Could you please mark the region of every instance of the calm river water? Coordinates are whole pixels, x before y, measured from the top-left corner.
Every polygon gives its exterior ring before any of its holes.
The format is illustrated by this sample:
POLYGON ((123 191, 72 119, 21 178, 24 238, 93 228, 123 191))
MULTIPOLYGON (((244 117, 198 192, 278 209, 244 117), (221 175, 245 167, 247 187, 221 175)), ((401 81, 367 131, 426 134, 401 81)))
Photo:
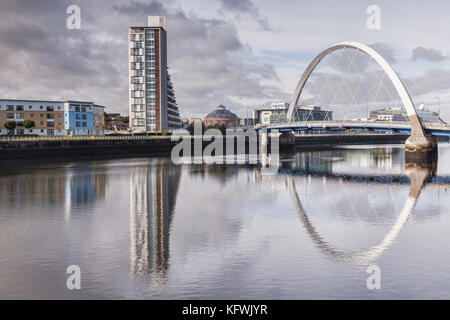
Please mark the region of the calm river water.
POLYGON ((275 171, 255 165, 172 165, 169 158, 138 158, 57 163, 41 163, 0 166, 0 298, 117 299, 320 299, 383 299, 450 298, 450 144, 441 144, 437 164, 428 170, 405 167, 404 150, 401 146, 371 147, 347 147, 315 152, 295 152, 281 156, 281 166, 275 171), (68 265, 78 265, 81 271, 81 290, 68 290, 66 285, 68 265), (368 290, 368 266, 380 267, 381 289, 368 290))

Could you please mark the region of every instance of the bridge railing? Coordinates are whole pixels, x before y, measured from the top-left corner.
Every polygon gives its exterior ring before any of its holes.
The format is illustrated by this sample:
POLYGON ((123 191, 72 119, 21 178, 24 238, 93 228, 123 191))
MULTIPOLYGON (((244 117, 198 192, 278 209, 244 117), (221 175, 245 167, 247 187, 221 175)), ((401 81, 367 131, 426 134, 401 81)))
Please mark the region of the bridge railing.
MULTIPOLYGON (((329 121, 301 121, 281 123, 265 126, 260 127, 265 128, 273 129, 286 127, 290 127, 321 128, 338 127, 355 126, 373 128, 401 128, 408 129, 412 126, 407 122, 378 121, 369 121, 347 120, 333 120, 329 121)), ((446 124, 438 123, 423 123, 423 127, 426 129, 447 130, 450 130, 450 125, 446 124)))
POLYGON ((41 136, 31 137, 27 136, 23 137, 19 136, 0 136, 0 141, 13 141, 17 142, 24 141, 69 141, 92 140, 94 141, 99 140, 154 140, 171 139, 171 136, 41 136))

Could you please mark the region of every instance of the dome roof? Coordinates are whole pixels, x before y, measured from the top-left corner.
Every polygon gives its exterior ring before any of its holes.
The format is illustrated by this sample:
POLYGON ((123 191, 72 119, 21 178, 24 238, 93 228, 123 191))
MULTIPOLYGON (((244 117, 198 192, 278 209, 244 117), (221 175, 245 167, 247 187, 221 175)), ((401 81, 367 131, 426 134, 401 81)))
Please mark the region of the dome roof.
POLYGON ((229 110, 226 109, 225 106, 221 105, 219 105, 216 109, 209 113, 205 118, 238 118, 238 116, 229 110))

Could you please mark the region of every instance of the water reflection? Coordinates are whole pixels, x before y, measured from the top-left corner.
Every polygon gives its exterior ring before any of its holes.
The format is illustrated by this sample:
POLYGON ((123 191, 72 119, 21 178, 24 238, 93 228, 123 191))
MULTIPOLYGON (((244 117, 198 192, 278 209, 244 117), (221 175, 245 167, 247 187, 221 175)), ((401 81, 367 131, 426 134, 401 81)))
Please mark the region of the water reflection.
MULTIPOLYGON (((374 262, 395 240, 411 215, 423 188, 436 177, 437 163, 437 158, 423 163, 404 163, 404 153, 402 149, 396 148, 381 148, 379 149, 361 149, 356 152, 352 149, 344 149, 315 152, 299 152, 293 156, 289 155, 282 162, 279 171, 280 175, 274 177, 270 176, 259 175, 260 180, 273 182, 280 179, 288 185, 290 195, 303 226, 314 243, 316 247, 333 259, 349 262, 358 265, 367 265, 374 262), (296 182, 298 176, 306 176, 309 184, 315 179, 316 181, 321 178, 323 192, 319 201, 337 201, 334 199, 326 200, 331 197, 336 198, 326 188, 327 182, 338 182, 342 190, 342 194, 349 193, 344 185, 360 184, 364 189, 368 183, 371 185, 369 199, 376 193, 376 185, 388 185, 389 190, 393 184, 410 184, 409 193, 391 228, 386 232, 380 243, 365 250, 352 251, 341 249, 325 240, 314 226, 303 205, 302 200, 297 191, 296 182)), ((349 211, 353 211, 353 222, 364 217, 364 222, 368 220, 364 214, 367 210, 350 196, 344 196, 347 200, 347 209, 333 207, 337 214, 344 215, 349 211)), ((435 180, 444 184, 450 184, 450 177, 439 177, 435 180)), ((377 219, 382 218, 384 214, 377 215, 377 219)), ((306 194, 307 200, 311 201, 309 194, 306 194)), ((384 197, 385 202, 389 201, 388 197, 384 197)), ((393 196, 392 190, 388 193, 393 196)))
POLYGON ((151 274, 154 279, 158 280, 165 279, 169 265, 169 250, 170 228, 176 202, 181 172, 180 167, 171 165, 168 161, 161 160, 149 166, 132 167, 130 175, 130 240, 131 246, 130 251, 131 269, 133 274, 138 275, 144 275, 151 274))
MULTIPOLYGON (((450 152, 439 152, 439 162, 426 167, 405 166, 403 149, 398 147, 377 148, 345 148, 317 151, 302 151, 281 155, 279 167, 263 165, 173 165, 169 159, 153 158, 4 167, 0 176, 0 297, 74 297, 65 287, 65 268, 70 264, 79 264, 87 276, 86 287, 77 297, 118 298, 273 298, 347 298, 370 297, 365 286, 365 265, 375 263, 383 266, 383 276, 394 288, 383 297, 405 298, 404 292, 414 292, 421 296, 421 281, 431 281, 433 286, 438 287, 437 279, 446 279, 450 262, 449 221, 450 205, 447 188, 450 183, 450 152), (405 265, 418 266, 410 277, 403 272, 405 265)), ((434 292, 448 298, 448 290, 438 289, 434 292)))
POLYGON ((353 252, 340 251, 321 237, 319 233, 313 225, 303 207, 299 196, 296 189, 295 180, 292 178, 289 179, 290 192, 298 214, 305 228, 317 247, 334 259, 343 260, 359 265, 367 265, 372 263, 393 243, 408 220, 413 210, 424 184, 431 178, 432 174, 431 170, 426 167, 422 168, 416 166, 412 166, 407 169, 407 175, 411 182, 409 193, 405 203, 393 226, 386 234, 380 244, 372 247, 365 251, 353 252))
POLYGON ((65 215, 70 217, 73 210, 77 211, 90 204, 99 203, 104 200, 108 181, 108 176, 105 170, 101 165, 95 164, 85 164, 77 165, 69 164, 61 167, 57 165, 47 167, 46 170, 23 167, 14 167, 7 171, 2 172, 1 176, 2 180, 0 184, 0 203, 9 207, 12 213, 18 213, 31 208, 64 208, 65 215))

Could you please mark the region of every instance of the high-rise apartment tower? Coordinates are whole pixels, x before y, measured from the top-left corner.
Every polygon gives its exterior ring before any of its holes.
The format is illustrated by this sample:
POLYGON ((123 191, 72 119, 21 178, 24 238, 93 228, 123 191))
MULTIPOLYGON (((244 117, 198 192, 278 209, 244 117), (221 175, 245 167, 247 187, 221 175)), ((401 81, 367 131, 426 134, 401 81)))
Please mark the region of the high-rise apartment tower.
POLYGON ((135 132, 157 133, 167 129, 181 127, 181 122, 173 88, 168 71, 167 60, 167 21, 165 16, 148 16, 148 26, 144 27, 130 27, 128 36, 129 56, 129 124, 131 129, 135 132))

